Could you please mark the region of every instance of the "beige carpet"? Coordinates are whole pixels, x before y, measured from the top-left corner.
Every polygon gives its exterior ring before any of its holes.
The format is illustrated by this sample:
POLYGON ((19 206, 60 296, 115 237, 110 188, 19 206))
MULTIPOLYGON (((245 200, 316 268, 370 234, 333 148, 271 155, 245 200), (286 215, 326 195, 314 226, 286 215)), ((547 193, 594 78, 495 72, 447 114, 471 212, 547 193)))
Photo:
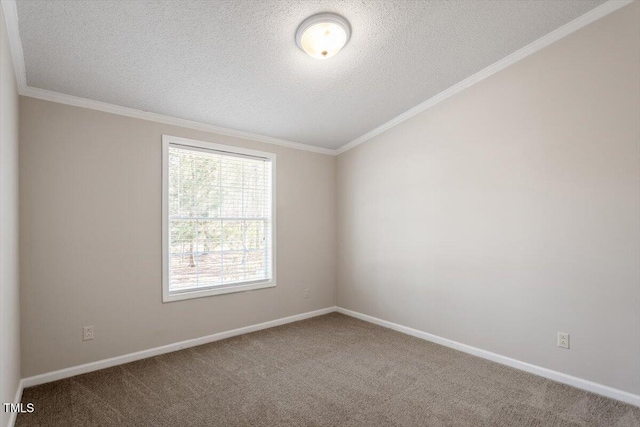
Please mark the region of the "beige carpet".
POLYGON ((640 409, 380 327, 333 312, 328 315, 168 354, 27 389, 22 401, 35 403, 36 413, 19 415, 16 426, 381 426, 600 426, 615 427, 640 426, 640 409))

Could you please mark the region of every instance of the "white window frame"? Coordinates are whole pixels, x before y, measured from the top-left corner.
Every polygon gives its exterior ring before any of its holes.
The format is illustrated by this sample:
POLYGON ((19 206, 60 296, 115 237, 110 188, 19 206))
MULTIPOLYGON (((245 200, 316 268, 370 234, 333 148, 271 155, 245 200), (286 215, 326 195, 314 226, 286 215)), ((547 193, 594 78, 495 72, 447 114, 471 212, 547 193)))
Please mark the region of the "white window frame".
POLYGON ((167 135, 162 135, 162 234, 163 302, 169 302, 202 297, 262 289, 276 286, 276 169, 276 154, 214 143, 195 140, 167 135), (259 281, 243 282, 200 289, 193 289, 170 292, 169 249, 170 240, 169 231, 169 163, 168 154, 170 145, 176 145, 207 150, 212 150, 233 155, 249 156, 267 159, 271 162, 271 228, 271 279, 259 281))

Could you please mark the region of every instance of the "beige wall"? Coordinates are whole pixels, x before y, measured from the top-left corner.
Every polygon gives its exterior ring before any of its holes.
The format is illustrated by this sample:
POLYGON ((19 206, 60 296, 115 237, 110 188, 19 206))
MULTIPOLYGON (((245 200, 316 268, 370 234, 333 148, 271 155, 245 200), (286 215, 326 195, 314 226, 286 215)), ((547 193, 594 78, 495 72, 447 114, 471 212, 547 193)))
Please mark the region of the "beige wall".
POLYGON ((634 393, 640 393, 640 3, 635 2, 479 83, 338 157, 339 264, 337 305, 507 356, 634 393), (556 347, 557 331, 571 333, 571 351, 556 347))
MULTIPOLYGON (((20 337, 18 245, 18 93, 2 8, 0 8, 0 208, 0 403, 14 401, 20 377, 20 337)), ((0 426, 6 426, 9 422, 9 414, 4 412, 4 408, 0 406, 0 426)))
POLYGON ((20 97, 21 141, 20 145, 22 313, 22 373, 24 377, 254 324, 335 305, 335 254, 336 248, 335 157, 202 132, 29 98, 20 97), (233 145, 277 153, 277 287, 162 304, 161 292, 161 134, 233 145), (83 325, 95 326, 95 340, 82 342, 83 325), (305 288, 310 289, 310 299, 303 298, 305 288))
MULTIPOLYGON (((527 58, 366 143, 336 158, 27 98, 20 98, 20 232, 22 373, 25 377, 313 310, 338 305, 521 360, 634 393, 640 393, 640 82, 640 4, 636 2, 527 58), (277 153, 277 247, 278 288, 161 304, 161 137, 162 133, 277 153), (555 347, 558 330, 572 334, 572 350, 555 347), (87 343, 81 340, 83 325, 95 325, 96 339, 87 343), (312 290, 309 300, 302 297, 305 288, 312 290)), ((5 325, 17 325, 16 287, 5 293, 3 268, 2 366, 11 367, 11 379, 1 383, 15 390, 18 351, 15 334, 5 334, 5 325)), ((16 130, 5 126, 5 117, 15 123, 15 84, 7 76, 5 40, 2 44, 2 147, 14 147, 16 130)), ((5 193, 5 174, 15 174, 15 167, 6 168, 3 150, 2 248, 5 255, 5 193)))

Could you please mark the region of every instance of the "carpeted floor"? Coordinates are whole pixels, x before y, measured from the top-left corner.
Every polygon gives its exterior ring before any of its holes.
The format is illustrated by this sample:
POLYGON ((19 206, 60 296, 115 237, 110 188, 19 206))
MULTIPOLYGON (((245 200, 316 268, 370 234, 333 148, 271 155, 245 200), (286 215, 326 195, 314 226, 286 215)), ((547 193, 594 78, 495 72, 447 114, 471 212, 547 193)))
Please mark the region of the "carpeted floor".
POLYGON ((35 403, 36 413, 18 415, 17 426, 327 426, 600 426, 615 427, 640 426, 640 409, 475 357, 336 313, 160 356, 27 389, 22 401, 35 403))

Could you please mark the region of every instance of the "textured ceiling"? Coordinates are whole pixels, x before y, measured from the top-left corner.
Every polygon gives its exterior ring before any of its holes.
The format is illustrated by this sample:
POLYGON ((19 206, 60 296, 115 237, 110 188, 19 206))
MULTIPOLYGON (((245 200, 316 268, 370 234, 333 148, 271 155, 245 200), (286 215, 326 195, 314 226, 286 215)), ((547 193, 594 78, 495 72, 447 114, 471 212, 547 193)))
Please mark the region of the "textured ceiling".
POLYGON ((337 148, 601 4, 604 0, 530 1, 322 1, 318 0, 210 1, 50 1, 17 0, 19 26, 24 52, 28 85, 89 99, 328 148, 337 148), (325 10, 340 13, 352 23, 352 38, 342 52, 325 62, 311 58, 297 48, 294 39, 297 26, 308 16, 325 10))

